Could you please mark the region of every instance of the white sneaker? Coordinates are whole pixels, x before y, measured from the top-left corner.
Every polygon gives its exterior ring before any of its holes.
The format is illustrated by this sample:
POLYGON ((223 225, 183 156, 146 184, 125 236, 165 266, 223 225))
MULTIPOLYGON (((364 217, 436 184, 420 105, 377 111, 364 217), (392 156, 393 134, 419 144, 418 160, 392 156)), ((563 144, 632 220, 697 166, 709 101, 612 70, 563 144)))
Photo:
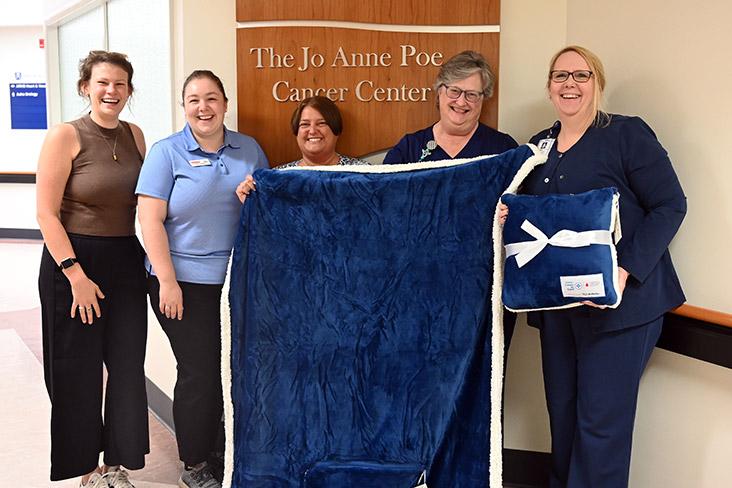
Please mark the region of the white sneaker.
POLYGON ((86 484, 80 482, 79 488, 108 488, 107 480, 98 472, 94 472, 88 479, 86 484))
POLYGON ((178 482, 179 488, 221 488, 221 483, 215 479, 207 463, 203 465, 203 466, 197 469, 188 469, 184 470, 178 482))
POLYGON ((130 482, 128 473, 123 469, 119 466, 113 466, 108 469, 107 473, 105 473, 103 477, 106 479, 107 484, 109 488, 135 488, 133 484, 130 482))

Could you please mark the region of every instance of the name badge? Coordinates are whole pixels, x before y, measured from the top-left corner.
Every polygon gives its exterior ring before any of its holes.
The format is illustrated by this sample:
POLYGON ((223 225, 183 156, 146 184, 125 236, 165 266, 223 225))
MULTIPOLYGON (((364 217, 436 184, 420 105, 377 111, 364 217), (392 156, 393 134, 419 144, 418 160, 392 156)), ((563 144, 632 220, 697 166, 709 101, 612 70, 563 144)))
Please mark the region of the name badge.
POLYGON ((193 167, 210 166, 211 166, 211 162, 207 159, 198 159, 194 160, 189 160, 189 164, 193 167))
POLYGON ((543 155, 547 156, 549 153, 556 139, 552 138, 547 138, 545 139, 541 139, 538 143, 538 148, 543 155))

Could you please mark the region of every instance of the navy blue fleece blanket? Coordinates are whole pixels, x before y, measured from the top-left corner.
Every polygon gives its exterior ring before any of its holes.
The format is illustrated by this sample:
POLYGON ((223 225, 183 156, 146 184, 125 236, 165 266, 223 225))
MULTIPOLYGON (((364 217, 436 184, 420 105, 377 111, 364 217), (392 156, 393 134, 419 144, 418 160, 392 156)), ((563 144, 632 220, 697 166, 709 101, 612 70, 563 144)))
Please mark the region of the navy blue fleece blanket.
POLYGON ((544 159, 532 147, 524 146, 501 155, 471 160, 374 167, 339 167, 334 170, 259 170, 254 175, 258 188, 244 203, 230 271, 229 310, 224 307, 224 379, 227 398, 227 470, 225 484, 237 487, 287 488, 414 487, 425 472, 429 488, 501 487, 501 438, 500 415, 503 355, 500 292, 494 289, 494 225, 497 200, 507 187, 513 191, 525 174, 544 159))

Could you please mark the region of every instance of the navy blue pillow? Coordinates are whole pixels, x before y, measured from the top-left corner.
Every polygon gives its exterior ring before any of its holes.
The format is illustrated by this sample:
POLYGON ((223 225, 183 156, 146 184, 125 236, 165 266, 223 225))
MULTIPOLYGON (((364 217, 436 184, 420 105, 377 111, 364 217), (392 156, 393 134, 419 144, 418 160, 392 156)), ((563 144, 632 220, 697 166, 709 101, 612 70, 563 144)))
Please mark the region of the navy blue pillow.
POLYGON ((617 229, 619 237, 619 194, 616 188, 605 188, 578 194, 553 194, 540 196, 504 194, 500 200, 509 207, 509 214, 503 229, 503 240, 506 252, 502 297, 505 307, 513 311, 549 310, 577 306, 586 301, 613 308, 619 305, 621 297, 618 292, 616 251, 612 235, 617 229))

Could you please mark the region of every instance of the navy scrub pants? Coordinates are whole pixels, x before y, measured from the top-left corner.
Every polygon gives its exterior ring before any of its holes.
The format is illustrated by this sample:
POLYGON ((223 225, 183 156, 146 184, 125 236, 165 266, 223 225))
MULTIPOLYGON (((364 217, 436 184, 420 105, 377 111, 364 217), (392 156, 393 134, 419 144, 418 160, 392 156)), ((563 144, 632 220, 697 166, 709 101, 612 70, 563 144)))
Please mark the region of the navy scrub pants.
POLYGON ((42 315, 44 370, 46 385, 51 401, 51 480, 60 480, 83 475, 97 468, 100 452, 104 451, 104 463, 108 465, 122 465, 130 469, 141 469, 144 465, 144 457, 149 451, 148 417, 144 370, 147 329, 147 309, 145 297, 145 272, 142 249, 136 237, 100 237, 69 234, 70 240, 77 258, 87 276, 99 286, 106 298, 100 300, 101 318, 95 318, 92 325, 83 324, 77 312, 75 319, 70 318, 72 295, 70 284, 45 247, 42 254, 39 281, 42 315), (103 390, 103 364, 108 371, 102 416, 103 390))
POLYGON ((159 282, 156 276, 150 275, 148 279, 150 302, 156 316, 168 338, 177 361, 177 378, 174 390, 173 413, 179 456, 186 466, 194 466, 209 459, 212 453, 223 452, 222 422, 223 404, 221 377, 221 341, 220 302, 223 285, 200 284, 179 282, 183 295, 184 314, 182 320, 166 318, 159 310, 159 282))
POLYGON ((610 332, 593 333, 588 317, 579 309, 543 313, 543 325, 540 331, 545 388, 552 440, 550 488, 627 488, 631 455, 632 438, 640 379, 661 332, 663 317, 639 326, 610 332))

